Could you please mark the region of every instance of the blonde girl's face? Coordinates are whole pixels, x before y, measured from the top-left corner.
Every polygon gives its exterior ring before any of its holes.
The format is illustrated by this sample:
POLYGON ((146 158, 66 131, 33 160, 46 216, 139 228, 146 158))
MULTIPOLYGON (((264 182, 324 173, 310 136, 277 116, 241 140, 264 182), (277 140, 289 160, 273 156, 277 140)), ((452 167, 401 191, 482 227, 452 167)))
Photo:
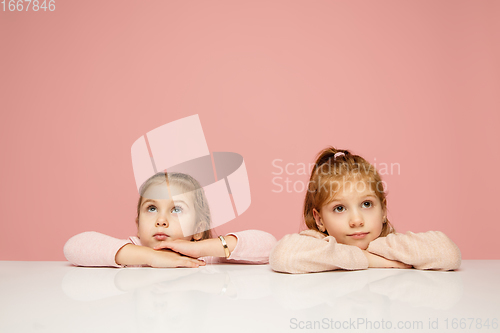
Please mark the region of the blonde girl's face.
MULTIPOLYGON (((192 240, 195 227, 197 222, 193 199, 191 193, 176 194, 173 199, 169 194, 168 188, 165 182, 160 184, 152 185, 145 191, 141 204, 138 222, 138 237, 141 241, 141 244, 152 248, 160 242, 178 239, 188 240, 192 240)), ((169 185, 171 193, 181 193, 175 185, 169 185)))
POLYGON ((370 242, 379 237, 381 233, 386 212, 374 191, 363 181, 346 181, 344 185, 334 197, 332 202, 325 204, 319 211, 313 210, 313 214, 317 224, 319 231, 326 231, 329 235, 334 237, 338 243, 356 246, 363 250, 367 249, 370 242))

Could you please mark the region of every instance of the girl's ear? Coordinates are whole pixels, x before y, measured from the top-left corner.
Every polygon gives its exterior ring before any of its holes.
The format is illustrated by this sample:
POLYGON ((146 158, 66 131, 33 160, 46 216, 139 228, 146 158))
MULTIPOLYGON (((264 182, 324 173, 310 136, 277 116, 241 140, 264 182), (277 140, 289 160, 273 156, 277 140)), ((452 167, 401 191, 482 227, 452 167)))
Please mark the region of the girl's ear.
POLYGON ((385 224, 387 220, 387 198, 384 197, 380 202, 382 210, 382 220, 383 224, 385 224))
POLYGON ((139 219, 137 216, 136 220, 137 230, 137 237, 140 238, 139 235, 139 219))
POLYGON ((194 241, 198 241, 202 239, 204 232, 205 231, 207 230, 209 226, 207 222, 202 220, 197 224, 195 231, 195 235, 194 233, 193 238, 194 241))
POLYGON ((321 218, 320 214, 319 213, 316 209, 313 209, 313 216, 316 222, 317 228, 318 226, 319 231, 324 232, 326 230, 321 218))

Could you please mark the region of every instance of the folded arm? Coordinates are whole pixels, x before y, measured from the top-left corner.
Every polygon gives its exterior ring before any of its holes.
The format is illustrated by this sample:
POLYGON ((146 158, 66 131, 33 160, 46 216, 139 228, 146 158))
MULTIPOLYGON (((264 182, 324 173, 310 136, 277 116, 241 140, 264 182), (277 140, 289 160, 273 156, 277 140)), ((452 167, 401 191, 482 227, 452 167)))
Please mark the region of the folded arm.
POLYGON ((274 236, 266 232, 258 230, 246 230, 224 236, 230 254, 229 258, 225 258, 225 252, 221 240, 217 238, 208 239, 194 242, 183 240, 165 241, 158 244, 154 249, 168 249, 195 258, 203 257, 203 259, 209 263, 240 263, 263 264, 268 263, 270 253, 277 241, 274 236))
POLYGON ((77 266, 87 266, 122 267, 115 262, 115 257, 118 251, 125 245, 132 242, 129 240, 119 239, 96 232, 91 231, 78 234, 69 239, 64 246, 64 255, 68 261, 77 266))
POLYGON ((229 234, 228 235, 236 238, 237 240, 235 247, 228 258, 219 258, 220 262, 244 263, 263 264, 268 264, 270 254, 277 242, 276 238, 272 234, 258 230, 247 230, 229 234))
POLYGON ((371 242, 367 250, 369 252, 391 260, 396 260, 411 265, 415 268, 420 269, 451 270, 459 269, 461 262, 461 254, 456 244, 443 233, 438 231, 430 231, 423 233, 416 233, 408 232, 405 234, 391 234, 386 237, 381 237, 371 242))
POLYGON ((166 250, 157 251, 148 247, 132 244, 130 240, 122 240, 103 234, 96 232, 85 232, 74 236, 65 244, 64 249, 65 258, 73 264, 79 266, 88 266, 97 267, 101 266, 114 267, 121 267, 131 265, 141 265, 155 267, 198 267, 205 264, 204 262, 196 259, 183 256, 181 254, 166 250))
POLYGON ((278 243, 271 253, 269 261, 272 269, 279 272, 296 273, 303 273, 327 271, 339 269, 354 270, 364 269, 368 268, 369 264, 368 260, 362 250, 354 246, 340 244, 331 236, 325 237, 320 233, 312 230, 308 230, 298 234, 287 235, 282 239, 278 243))

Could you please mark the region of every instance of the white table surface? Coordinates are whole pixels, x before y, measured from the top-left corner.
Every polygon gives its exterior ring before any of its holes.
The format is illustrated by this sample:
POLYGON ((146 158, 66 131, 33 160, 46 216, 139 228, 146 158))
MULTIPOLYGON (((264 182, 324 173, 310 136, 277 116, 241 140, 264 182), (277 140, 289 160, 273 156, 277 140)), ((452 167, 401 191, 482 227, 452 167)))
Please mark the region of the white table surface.
POLYGON ((268 265, 212 265, 196 269, 108 268, 91 268, 75 267, 66 262, 26 262, 0 261, 0 332, 229 332, 500 332, 500 260, 464 260, 460 271, 450 272, 387 269, 372 269, 352 272, 342 271, 295 275, 274 273, 268 265))

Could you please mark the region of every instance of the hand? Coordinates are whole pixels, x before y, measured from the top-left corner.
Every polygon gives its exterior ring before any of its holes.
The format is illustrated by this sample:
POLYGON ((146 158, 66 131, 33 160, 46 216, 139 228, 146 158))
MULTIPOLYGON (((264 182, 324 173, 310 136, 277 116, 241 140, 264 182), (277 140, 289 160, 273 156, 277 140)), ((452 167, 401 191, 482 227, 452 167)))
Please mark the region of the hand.
POLYGON ((365 250, 363 250, 363 252, 368 260, 370 269, 371 268, 394 268, 407 269, 412 268, 412 266, 398 261, 386 259, 386 258, 373 254, 365 250))
POLYGON ((184 256, 178 253, 168 250, 154 250, 150 258, 149 266, 158 268, 177 267, 184 267, 195 268, 206 265, 204 261, 184 256))
POLYGON ((203 251, 203 241, 196 242, 185 240, 179 239, 168 241, 163 241, 159 243, 153 249, 156 250, 168 249, 183 255, 194 258, 198 258, 204 256, 203 251))
POLYGON ((153 267, 197 267, 205 265, 206 262, 184 256, 178 253, 168 250, 160 250, 158 251, 148 247, 131 244, 125 244, 117 253, 115 257, 115 262, 120 265, 126 266, 133 265, 145 265, 153 267))
MULTIPOLYGON (((153 248, 156 250, 163 249, 169 249, 178 253, 194 258, 209 256, 220 257, 225 257, 225 251, 219 238, 215 238, 196 241, 190 241, 178 239, 169 241, 163 241, 153 248)), ((224 236, 230 253, 235 249, 238 240, 234 235, 224 236)))

